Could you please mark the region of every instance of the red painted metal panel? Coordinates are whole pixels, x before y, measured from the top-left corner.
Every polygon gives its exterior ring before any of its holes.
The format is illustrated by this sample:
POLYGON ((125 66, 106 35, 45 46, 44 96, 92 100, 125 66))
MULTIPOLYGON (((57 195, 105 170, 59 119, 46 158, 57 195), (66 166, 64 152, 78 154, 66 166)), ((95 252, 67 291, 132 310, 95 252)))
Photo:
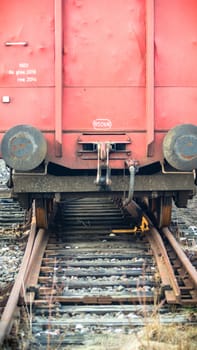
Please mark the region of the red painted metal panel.
MULTIPOLYGON (((166 131, 180 123, 196 123, 197 107, 197 23, 196 19, 197 7, 197 0, 41 0, 28 0, 13 1, 0 0, 0 116, 2 132, 18 124, 31 124, 44 131, 49 147, 48 160, 73 168, 96 168, 96 161, 84 160, 78 156, 78 137, 83 133, 113 133, 118 131, 127 134, 131 140, 126 150, 131 152, 131 158, 138 160, 143 165, 162 159, 162 141, 166 131), (147 146, 154 140, 154 152, 147 158, 147 146)), ((117 168, 124 168, 124 160, 117 161, 113 160, 111 166, 117 168)))
MULTIPOLYGON (((78 133, 70 133, 66 134, 63 134, 63 143, 64 157, 58 159, 58 164, 65 165, 70 168, 81 169, 93 169, 97 168, 97 160, 85 160, 78 156, 77 149, 78 151, 79 147, 76 141, 79 137, 78 133), (72 151, 75 150, 75 152, 72 151)), ((132 140, 132 155, 134 159, 140 159, 141 164, 147 164, 146 148, 146 144, 144 141, 145 137, 143 133, 139 133, 127 133, 128 137, 132 140)), ((155 137, 155 142, 157 145, 154 156, 151 160, 154 162, 162 157, 162 140, 165 133, 158 133, 155 137)), ((125 166, 125 160, 110 160, 110 166, 115 169, 124 168, 125 166)), ((110 137, 106 136, 106 140, 110 137)), ((114 138, 115 140, 115 135, 114 138)))
POLYGON ((10 103, 2 103, 2 100, 0 100, 0 130, 1 132, 7 130, 15 125, 22 124, 29 124, 36 127, 42 131, 54 131, 54 93, 53 89, 49 88, 41 87, 37 90, 35 87, 31 87, 23 89, 17 87, 13 88, 5 87, 7 88, 0 88, 0 99, 4 96, 10 96, 10 103))
POLYGON ((167 88, 163 87, 159 87, 155 89, 155 105, 156 115, 155 126, 156 130, 164 130, 166 131, 177 125, 187 123, 197 124, 197 88, 191 87, 169 87, 167 88))
POLYGON ((65 17, 64 22, 64 66, 65 72, 64 83, 68 86, 145 86, 145 11, 144 0, 82 0, 68 0, 64 1, 65 7, 64 13, 65 17))
POLYGON ((36 0, 32 1, 22 0, 19 1, 15 0, 10 1, 4 0, 0 0, 0 24, 1 28, 0 37, 1 41, 0 46, 0 86, 19 86, 23 87, 32 86, 48 86, 54 84, 54 38, 53 34, 54 30, 54 17, 53 0, 36 0))
POLYGON ((87 131, 111 131, 111 132, 119 130, 123 131, 128 130, 139 130, 141 131, 145 129, 145 89, 137 87, 123 87, 125 88, 112 87, 114 88, 106 87, 101 88, 97 87, 81 87, 76 88, 64 88, 64 106, 63 129, 66 130, 74 130, 80 132, 80 130, 87 131), (99 125, 99 120, 102 119, 110 121, 107 125, 99 125))
POLYGON ((197 0, 155 0, 155 75, 156 93, 155 110, 156 108, 155 129, 167 130, 181 123, 191 123, 196 124, 197 106, 197 71, 196 67, 197 57, 197 22, 196 18, 197 10, 197 0))
POLYGON ((0 117, 1 125, 0 130, 3 132, 16 125, 23 124, 30 124, 45 132, 45 136, 48 142, 48 148, 52 159, 54 159, 53 151, 54 147, 54 130, 55 126, 54 122, 54 44, 54 0, 31 1, 21 0, 20 1, 14 0, 10 1, 2 0, 0 2, 0 103, 0 117), (46 133, 50 130, 50 134, 46 133))
POLYGON ((196 87, 197 83, 197 71, 196 67, 197 57, 197 0, 155 0, 155 41, 156 53, 155 57, 156 63, 156 69, 155 78, 157 86, 172 86, 176 87, 187 86, 192 86, 196 87))

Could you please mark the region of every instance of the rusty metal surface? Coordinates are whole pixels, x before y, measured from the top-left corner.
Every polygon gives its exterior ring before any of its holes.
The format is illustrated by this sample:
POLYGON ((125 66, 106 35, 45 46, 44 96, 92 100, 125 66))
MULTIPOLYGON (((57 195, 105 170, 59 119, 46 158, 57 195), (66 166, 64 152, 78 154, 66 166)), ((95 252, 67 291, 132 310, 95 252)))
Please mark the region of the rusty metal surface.
POLYGON ((147 302, 153 302, 154 298, 154 294, 149 287, 154 286, 154 280, 148 262, 152 265, 152 255, 149 251, 149 245, 144 237, 138 239, 134 236, 121 233, 120 235, 111 233, 113 227, 129 227, 130 223, 125 219, 121 211, 112 200, 86 199, 85 198, 75 202, 61 203, 61 229, 59 233, 55 232, 51 235, 43 260, 39 278, 39 292, 35 302, 48 298, 53 302, 70 303, 99 303, 109 304, 115 302, 126 302, 135 303, 145 297, 147 302), (140 244, 142 238, 144 245, 140 244))
POLYGON ((171 264, 168 257, 165 247, 160 235, 156 228, 154 228, 149 218, 145 215, 140 207, 133 201, 130 203, 123 207, 129 214, 135 217, 140 217, 145 216, 149 224, 150 229, 146 236, 151 246, 152 251, 156 260, 158 269, 161 279, 162 283, 162 287, 164 291, 167 303, 174 303, 172 304, 180 303, 181 293, 171 264))
MULTIPOLYGON (((196 302, 196 295, 188 278, 181 284, 176 272, 177 266, 180 272, 184 277, 185 269, 177 261, 171 262, 159 232, 149 223, 150 230, 146 230, 142 235, 140 228, 137 235, 129 234, 136 223, 136 218, 142 216, 143 212, 133 201, 125 207, 131 216, 126 215, 122 207, 117 207, 118 201, 95 198, 82 198, 78 200, 67 200, 60 202, 61 212, 57 213, 56 221, 58 228, 54 225, 49 240, 45 230, 41 229, 37 233, 25 273, 23 277, 24 288, 19 288, 22 297, 30 307, 34 306, 35 313, 32 318, 33 342, 42 341, 39 334, 43 331, 43 327, 50 331, 54 325, 59 325, 60 333, 70 337, 70 326, 75 330, 80 321, 84 327, 88 325, 95 326, 97 320, 97 326, 126 327, 131 325, 128 315, 133 304, 150 306, 157 302, 161 306, 167 303, 188 305, 196 302), (117 320, 114 302, 122 305, 122 317, 117 320), (108 307, 109 313, 101 319, 99 306, 103 308, 108 307), (73 315, 68 310, 74 302, 76 311, 73 315), (86 312, 91 316, 86 319, 86 312), (81 312, 83 305, 85 314, 81 312), (190 293, 190 299, 186 296, 190 293)), ((143 325, 144 321, 142 315, 135 318, 132 324, 143 325)), ((6 327, 0 324, 0 331, 6 327)))
MULTIPOLYGON (((149 220, 150 231, 146 231, 143 235, 130 235, 131 227, 135 226, 135 218, 143 214, 142 210, 133 202, 124 207, 132 216, 125 216, 122 205, 119 209, 117 203, 111 200, 83 198, 77 201, 63 201, 59 204, 62 206, 61 216, 61 226, 58 231, 51 233, 49 243, 48 236, 43 229, 39 230, 31 250, 23 276, 19 271, 20 283, 13 295, 17 297, 12 299, 0 324, 0 342, 2 342, 11 325, 6 325, 7 320, 12 321, 13 312, 11 306, 15 309, 19 292, 23 295, 23 284, 30 288, 25 296, 25 300, 31 306, 33 301, 35 307, 48 308, 52 311, 60 303, 63 307, 67 304, 73 303, 88 304, 89 310, 99 304, 103 306, 115 303, 126 303, 123 308, 126 313, 127 303, 154 303, 157 298, 158 302, 166 300, 170 304, 181 304, 186 305, 195 304, 197 300, 196 291, 197 280, 195 271, 182 254, 177 244, 165 228, 164 231, 182 264, 176 261, 172 264, 161 236, 149 220), (175 274, 178 265, 185 284, 180 284, 179 278, 175 274), (155 258, 162 283, 157 280, 157 271, 153 257, 153 253, 155 258), (185 274, 185 268, 192 279, 194 286, 185 274), (117 229, 114 235, 113 226, 117 229), (164 300, 161 291, 165 296, 164 300)), ((74 317, 70 320, 68 314, 63 320, 50 319, 50 326, 59 323, 60 328, 70 324, 75 325, 74 317)), ((45 326, 48 320, 45 316, 38 324, 36 317, 33 322, 35 328, 45 326)), ((120 326, 129 325, 129 321, 126 317, 119 322, 113 321, 113 326, 119 324, 120 326)), ((35 231, 36 220, 34 211, 31 230, 35 231)), ((109 317, 106 321, 106 325, 110 324, 111 320, 109 317)), ((87 320, 83 322, 89 324, 91 320, 87 320)), ((140 320, 142 326, 144 321, 140 320)))
POLYGON ((35 212, 33 212, 31 227, 30 233, 26 248, 20 269, 9 297, 8 301, 4 310, 1 317, 0 324, 0 345, 3 343, 4 339, 9 331, 10 331, 12 325, 14 313, 16 309, 21 289, 23 288, 24 284, 25 276, 30 259, 36 233, 36 229, 35 212))
POLYGON ((37 129, 29 125, 23 125, 18 125, 10 129, 5 134, 2 140, 1 147, 2 156, 8 166, 16 170, 25 171, 31 170, 35 168, 40 165, 46 156, 47 150, 47 145, 46 140, 41 132, 37 129))
MULTIPOLYGON (((79 192, 77 193, 86 192, 93 192, 97 193, 106 191, 101 189, 97 186, 95 186, 95 176, 58 176, 58 177, 50 175, 44 176, 24 176, 14 175, 14 188, 15 192, 38 192, 36 193, 45 192, 79 192)), ((145 176, 144 175, 136 176, 134 189, 136 192, 153 191, 174 191, 178 190, 191 191, 195 191, 193 174, 189 175, 181 175, 169 174, 165 175, 159 174, 145 176)), ((112 180, 111 191, 119 192, 124 191, 128 191, 129 187, 129 176, 117 176, 113 175, 112 180)))
POLYGON ((197 293, 197 272, 194 266, 193 266, 188 258, 184 252, 181 248, 179 244, 170 231, 167 227, 163 227, 162 231, 169 241, 172 246, 173 246, 174 250, 179 258, 184 268, 187 272, 191 280, 197 293))
POLYGON ((181 302, 181 292, 171 264, 165 247, 163 242, 158 232, 155 228, 151 228, 149 234, 147 234, 147 238, 151 244, 151 248, 153 251, 157 264, 162 283, 162 287, 164 291, 165 296, 168 303, 176 304, 181 302))
MULTIPOLYGON (((123 215, 123 208, 118 208, 117 203, 105 199, 93 198, 83 198, 76 200, 67 200, 60 202, 61 214, 57 220, 59 228, 53 227, 43 258, 39 276, 32 285, 34 289, 29 293, 27 301, 29 305, 33 305, 35 313, 32 319, 33 344, 45 342, 47 334, 43 334, 43 339, 39 338, 44 326, 49 332, 58 324, 60 335, 66 334, 66 340, 71 342, 72 334, 77 332, 77 325, 79 324, 84 327, 91 327, 110 326, 112 331, 116 326, 123 327, 133 324, 143 325, 143 317, 128 319, 128 313, 134 303, 136 308, 144 303, 148 307, 157 301, 159 305, 175 304, 179 306, 182 302, 186 305, 196 300, 189 299, 182 300, 182 293, 188 291, 190 286, 180 287, 160 234, 152 227, 142 235, 136 235, 130 234, 131 229, 140 210, 131 210, 132 217, 123 215), (114 308, 116 303, 121 304, 122 312, 122 317, 117 320, 114 308), (107 309, 108 313, 104 318, 101 314, 101 310, 107 309), (68 312, 74 303, 75 313, 68 312), (116 234, 114 234, 113 227, 117 227, 116 234), (114 310, 113 314, 108 310, 114 310)), ((58 339, 58 335, 54 340, 54 348, 58 339)), ((131 209, 132 205, 127 207, 131 209)))
POLYGON ((40 229, 37 234, 32 252, 25 278, 25 286, 27 289, 23 295, 25 302, 33 301, 35 294, 35 288, 37 284, 39 274, 43 256, 48 240, 49 235, 48 234, 44 229, 40 229), (28 288, 32 289, 30 290, 32 291, 28 291, 28 288))
POLYGON ((123 207, 129 213, 135 217, 140 216, 140 217, 145 216, 150 226, 150 230, 147 234, 147 238, 151 245, 151 248, 154 254, 157 264, 159 273, 162 281, 162 285, 165 295, 167 303, 186 305, 196 305, 197 299, 197 275, 195 267, 189 261, 184 252, 183 252, 173 236, 167 228, 162 229, 170 244, 170 247, 163 241, 162 237, 157 230, 153 226, 150 219, 145 215, 140 207, 133 201, 130 203, 123 207), (173 258, 170 257, 169 249, 173 250, 172 251, 173 258), (178 259, 174 262, 174 253, 178 259), (179 273, 175 273, 176 269, 179 273))
POLYGON ((164 139, 163 145, 163 149, 164 155, 167 160, 174 168, 186 171, 190 171, 197 168, 197 126, 190 124, 185 124, 183 125, 179 125, 172 129, 168 132, 164 139))

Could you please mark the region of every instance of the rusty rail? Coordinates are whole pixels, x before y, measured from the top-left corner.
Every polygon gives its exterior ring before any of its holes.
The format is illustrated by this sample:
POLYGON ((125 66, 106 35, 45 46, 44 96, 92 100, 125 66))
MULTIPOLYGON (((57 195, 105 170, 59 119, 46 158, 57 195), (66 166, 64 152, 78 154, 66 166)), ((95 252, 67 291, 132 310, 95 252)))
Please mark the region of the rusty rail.
MULTIPOLYGON (((48 241, 49 235, 48 231, 41 229, 37 231, 36 208, 36 203, 34 200, 32 207, 32 217, 29 237, 27 243, 26 248, 20 268, 6 305, 1 317, 0 324, 0 346, 3 344, 4 340, 11 330, 14 319, 15 313, 19 299, 24 303, 28 302, 28 298, 30 294, 32 298, 32 293, 27 292, 28 287, 32 287, 35 288, 38 278, 43 255, 48 241)), ((49 214, 49 220, 52 220, 57 210, 57 206, 54 202, 53 210, 49 214)))
POLYGON ((6 305, 1 317, 0 324, 0 345, 2 345, 5 338, 9 333, 11 331, 14 315, 17 308, 18 298, 19 300, 20 293, 24 286, 25 277, 27 272, 33 248, 36 235, 36 229, 37 229, 36 225, 35 206, 35 202, 33 205, 33 211, 32 216, 31 227, 29 236, 26 248, 20 268, 13 287, 10 294, 6 305))
POLYGON ((23 292, 23 296, 25 300, 26 304, 32 302, 35 296, 35 293, 39 275, 42 260, 47 243, 48 243, 49 233, 44 230, 45 229, 40 229, 36 237, 34 246, 32 252, 28 268, 25 278, 25 285, 27 289, 24 295, 24 290, 23 292))
POLYGON ((151 247, 152 250, 155 257, 162 282, 162 287, 164 291, 167 303, 180 303, 181 299, 181 292, 175 275, 171 264, 163 242, 159 233, 156 229, 152 227, 147 235, 147 238, 150 243, 151 247))
POLYGON ((179 259, 184 267, 193 283, 195 288, 197 288, 197 272, 194 266, 193 266, 188 258, 184 252, 181 248, 179 244, 176 240, 173 235, 167 227, 163 227, 162 231, 170 243, 179 259))
MULTIPOLYGON (((186 300, 182 299, 181 292, 181 287, 179 287, 178 281, 176 276, 165 246, 162 238, 160 234, 157 230, 153 225, 151 221, 148 217, 138 205, 133 201, 123 207, 131 216, 136 218, 141 217, 139 218, 145 217, 149 224, 150 230, 146 234, 148 240, 151 246, 158 268, 160 275, 165 296, 167 302, 173 304, 195 304, 197 299, 196 297, 197 293, 197 274, 196 270, 182 250, 180 246, 166 226, 162 230, 164 235, 168 240, 174 252, 178 258, 182 265, 184 269, 183 273, 185 271, 189 278, 191 287, 193 286, 193 295, 191 300, 186 300)), ((190 287, 188 285, 186 288, 190 287)))

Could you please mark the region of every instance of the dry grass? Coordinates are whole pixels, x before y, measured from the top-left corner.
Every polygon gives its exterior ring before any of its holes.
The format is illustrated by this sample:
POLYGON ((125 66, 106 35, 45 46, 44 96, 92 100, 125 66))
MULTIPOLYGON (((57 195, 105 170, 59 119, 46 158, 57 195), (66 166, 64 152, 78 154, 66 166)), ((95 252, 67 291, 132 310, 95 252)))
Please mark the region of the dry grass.
POLYGON ((88 345, 80 346, 72 346, 64 348, 67 350, 196 350, 197 346, 197 328, 189 326, 165 326, 157 324, 149 325, 142 330, 137 332, 133 334, 128 335, 112 334, 95 336, 94 343, 88 345))
MULTIPOLYGON (((143 328, 130 326, 128 330, 130 334, 119 333, 119 329, 114 333, 110 333, 90 335, 87 341, 84 345, 78 345, 64 346, 63 343, 64 338, 66 338, 66 334, 60 332, 59 341, 59 346, 56 347, 56 350, 122 350, 197 350, 197 327, 178 325, 162 325, 160 321, 160 315, 159 313, 160 309, 163 305, 164 301, 158 303, 158 292, 156 289, 155 294, 155 308, 153 313, 148 312, 146 301, 146 298, 140 297, 140 301, 142 308, 142 316, 146 325, 143 328)), ((26 306, 23 311, 23 321, 24 319, 22 334, 20 334, 21 343, 20 346, 20 350, 25 350, 29 347, 25 346, 32 338, 32 315, 31 302, 30 304, 30 309, 29 312, 26 306)), ((52 316, 52 310, 50 306, 53 302, 53 293, 47 297, 49 308, 49 315, 48 319, 50 320, 52 316)), ((51 342, 50 331, 47 340, 46 350, 50 350, 54 349, 51 342)), ((54 289, 56 285, 56 263, 55 261, 52 288, 54 289)), ((192 310, 185 310, 185 312, 193 314, 192 310)), ((53 332, 53 327, 49 326, 48 330, 53 332)), ((171 312, 176 311, 176 307, 171 309, 171 312)))
MULTIPOLYGON (((161 324, 159 311, 164 302, 158 303, 156 294, 155 307, 155 311, 152 313, 148 312, 147 307, 146 300, 141 299, 142 315, 144 319, 145 325, 144 327, 133 327, 131 324, 128 330, 130 334, 124 334, 120 332, 110 333, 90 335, 87 342, 83 345, 73 345, 64 347, 63 343, 63 339, 66 338, 66 334, 62 333, 59 337, 59 346, 55 349, 70 350, 197 350, 197 327, 193 326, 177 324, 165 325, 161 324)), ((22 340, 20 349, 26 350, 26 339, 30 341, 32 338, 32 326, 31 324, 32 314, 31 306, 29 313, 25 307, 24 311, 23 319, 27 321, 23 325, 23 334, 20 338, 22 340)), ((46 350, 50 350, 54 349, 51 343, 50 333, 49 333, 46 350)), ((53 299, 53 295, 48 295, 48 305, 52 305, 53 299)), ((53 288, 55 287, 56 273, 54 268, 53 288)), ((192 310, 186 309, 186 314, 196 314, 192 310)), ((49 320, 51 319, 52 311, 49 306, 49 320)), ((174 310, 172 306, 171 312, 176 311, 176 306, 174 310)), ((48 330, 52 331, 53 329, 49 326, 48 330)))
POLYGON ((160 350, 176 350, 195 350, 197 346, 197 328, 193 326, 183 326, 171 325, 165 326, 158 323, 154 323, 156 324, 147 325, 144 330, 145 338, 143 342, 143 346, 138 350, 151 350, 155 349, 160 350))

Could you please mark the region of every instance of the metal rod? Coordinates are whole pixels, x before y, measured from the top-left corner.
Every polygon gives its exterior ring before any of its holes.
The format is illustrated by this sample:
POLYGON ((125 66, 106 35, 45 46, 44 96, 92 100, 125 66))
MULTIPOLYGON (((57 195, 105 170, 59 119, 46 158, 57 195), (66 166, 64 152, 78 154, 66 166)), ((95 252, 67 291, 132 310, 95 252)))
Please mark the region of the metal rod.
POLYGON ((131 202, 133 198, 134 190, 135 174, 136 170, 134 165, 130 165, 132 166, 129 166, 130 180, 129 185, 129 189, 128 196, 124 202, 124 205, 126 205, 131 202))
POLYGON ((10 42, 8 41, 4 43, 6 47, 7 46, 28 46, 28 42, 26 41, 14 42, 10 42))
POLYGON ((181 174, 193 174, 195 180, 195 170, 189 171, 167 171, 166 172, 165 167, 163 162, 160 162, 162 170, 162 173, 165 174, 176 174, 174 175, 181 174))

